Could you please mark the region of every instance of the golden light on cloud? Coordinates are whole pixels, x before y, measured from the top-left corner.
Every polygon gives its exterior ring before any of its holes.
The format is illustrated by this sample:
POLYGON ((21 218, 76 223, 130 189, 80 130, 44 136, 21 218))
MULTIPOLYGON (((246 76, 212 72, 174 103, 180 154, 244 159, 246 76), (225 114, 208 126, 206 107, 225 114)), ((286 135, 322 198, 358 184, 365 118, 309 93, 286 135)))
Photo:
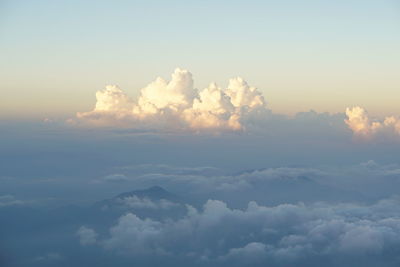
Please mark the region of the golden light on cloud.
MULTIPOLYGON (((215 83, 210 83, 208 87, 201 90, 195 89, 192 74, 186 70, 178 68, 172 73, 170 81, 159 77, 140 90, 137 99, 133 99, 124 91, 116 85, 109 85, 103 90, 96 92, 96 103, 93 110, 86 112, 78 112, 75 118, 68 121, 76 125, 108 127, 116 127, 176 131, 209 131, 213 132, 230 131, 241 131, 256 128, 268 128, 265 123, 272 113, 267 107, 265 99, 261 92, 256 88, 251 86, 243 79, 239 77, 230 79, 226 88, 222 88, 215 83)), ((345 112, 346 118, 340 127, 348 127, 356 138, 367 140, 380 135, 400 137, 400 120, 394 116, 386 117, 381 121, 371 119, 364 108, 357 107, 347 108, 345 112)), ((288 117, 279 117, 285 120, 292 120, 288 117)), ((329 115, 326 119, 331 120, 329 115)), ((292 119, 296 120, 296 115, 292 119)))
POLYGON ((375 136, 380 134, 393 135, 400 136, 400 120, 393 116, 385 117, 383 121, 372 121, 369 116, 365 109, 358 106, 346 109, 346 113, 347 119, 344 121, 353 132, 353 134, 357 137, 369 139, 375 136))
POLYGON ((121 89, 114 85, 108 86, 103 90, 96 93, 97 101, 94 110, 87 112, 78 112, 74 123, 88 123, 92 125, 105 126, 147 127, 201 130, 205 129, 228 130, 238 131, 244 128, 242 121, 243 117, 255 112, 268 111, 263 95, 254 87, 249 86, 246 81, 239 77, 230 79, 227 89, 223 89, 213 82, 206 88, 200 91, 194 88, 194 82, 190 71, 176 68, 169 81, 159 77, 141 90, 137 101, 131 98, 121 89))

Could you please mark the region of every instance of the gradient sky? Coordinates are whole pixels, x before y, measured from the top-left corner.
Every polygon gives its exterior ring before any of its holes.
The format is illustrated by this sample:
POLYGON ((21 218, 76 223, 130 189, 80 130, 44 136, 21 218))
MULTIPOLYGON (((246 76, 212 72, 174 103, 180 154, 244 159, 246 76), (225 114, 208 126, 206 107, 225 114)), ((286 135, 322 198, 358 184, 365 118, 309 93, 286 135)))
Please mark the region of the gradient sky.
POLYGON ((400 0, 323 0, 171 1, 7 0, 0 1, 0 267, 48 267, 61 266, 88 267, 162 266, 231 267, 253 266, 400 267, 400 0))
POLYGON ((400 3, 394 0, 285 1, 60 1, 40 0, 34 1, 0 1, 0 73, 1 81, 0 118, 39 118, 53 116, 70 117, 78 111, 91 110, 95 102, 95 92, 108 84, 117 84, 132 96, 137 95, 138 91, 157 76, 168 78, 175 67, 186 68, 193 73, 196 87, 201 89, 214 80, 224 87, 230 77, 242 76, 252 85, 258 87, 264 94, 273 112, 289 114, 314 109, 318 111, 343 112, 347 106, 361 105, 377 117, 389 114, 400 115, 400 108, 398 104, 400 84, 400 3))

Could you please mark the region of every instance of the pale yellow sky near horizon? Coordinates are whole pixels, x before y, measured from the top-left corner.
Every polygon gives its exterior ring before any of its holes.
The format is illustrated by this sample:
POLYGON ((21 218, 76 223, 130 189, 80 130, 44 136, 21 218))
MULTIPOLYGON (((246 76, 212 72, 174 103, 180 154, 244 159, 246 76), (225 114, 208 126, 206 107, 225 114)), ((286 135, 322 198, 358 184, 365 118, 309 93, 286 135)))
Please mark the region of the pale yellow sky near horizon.
MULTIPOLYGON (((276 72, 271 75, 253 74, 249 73, 244 77, 251 86, 255 86, 262 91, 270 109, 275 113, 291 115, 312 109, 318 112, 328 112, 333 113, 344 112, 346 107, 358 105, 367 109, 370 114, 379 117, 390 115, 400 115, 400 107, 398 103, 400 96, 400 81, 396 83, 397 76, 393 73, 364 73, 368 83, 362 80, 361 76, 352 77, 351 73, 343 73, 330 76, 326 73, 321 73, 316 77, 303 71, 303 75, 291 76, 284 76, 276 72)), ((104 88, 108 84, 117 84, 133 98, 137 97, 140 89, 152 81, 158 75, 148 75, 150 80, 135 83, 134 78, 130 82, 128 77, 122 77, 120 84, 115 79, 111 82, 106 83, 106 78, 101 78, 96 82, 92 76, 92 81, 86 82, 82 85, 73 80, 67 81, 63 76, 47 79, 43 85, 35 84, 27 85, 22 81, 10 82, 9 87, 11 91, 17 91, 21 93, 5 95, 0 101, 0 112, 2 118, 24 118, 61 117, 73 116, 75 112, 91 110, 95 104, 95 92, 104 88), (28 88, 28 86, 35 87, 35 89, 28 88)), ((201 73, 192 72, 195 80, 195 88, 202 89, 209 84, 201 73)), ((229 78, 216 82, 222 87, 226 87, 229 78)), ((170 74, 165 74, 163 78, 170 79, 170 74)), ((215 77, 208 77, 211 81, 216 81, 215 77)))
POLYGON ((251 85, 262 91, 270 109, 275 113, 292 114, 312 109, 318 112, 344 112, 345 108, 356 105, 364 107, 372 116, 381 117, 392 115, 400 116, 400 6, 395 0, 373 1, 300 1, 286 0, 280 4, 275 1, 238 1, 227 4, 223 1, 212 4, 188 3, 184 5, 178 1, 136 4, 99 1, 95 8, 92 4, 65 1, 55 5, 49 0, 31 2, 5 1, 0 12, 0 93, 0 117, 4 119, 15 118, 69 117, 80 111, 90 111, 95 104, 95 92, 110 84, 117 84, 131 96, 137 95, 140 89, 159 76, 169 80, 171 74, 177 66, 192 71, 196 89, 202 89, 214 80, 224 89, 230 78, 241 76, 251 85), (205 19, 206 14, 214 19, 205 19))

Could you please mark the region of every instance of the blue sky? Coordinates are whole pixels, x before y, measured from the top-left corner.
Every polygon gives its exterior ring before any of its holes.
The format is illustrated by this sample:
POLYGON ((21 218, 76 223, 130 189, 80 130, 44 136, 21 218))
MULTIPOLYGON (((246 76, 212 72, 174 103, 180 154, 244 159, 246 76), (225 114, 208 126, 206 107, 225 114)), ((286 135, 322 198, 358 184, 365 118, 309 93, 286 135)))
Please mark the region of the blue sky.
POLYGON ((400 83, 397 73, 399 68, 400 24, 400 7, 396 1, 352 1, 124 1, 2 1, 0 25, 2 82, 0 90, 6 92, 0 101, 2 117, 37 118, 55 115, 64 117, 92 107, 94 92, 109 84, 118 84, 132 96, 157 76, 168 77, 175 67, 187 68, 195 75, 195 87, 202 89, 213 80, 224 86, 230 77, 241 76, 263 92, 273 110, 280 113, 289 114, 312 109, 322 112, 343 112, 347 106, 362 105, 378 116, 400 113, 396 100, 400 83))

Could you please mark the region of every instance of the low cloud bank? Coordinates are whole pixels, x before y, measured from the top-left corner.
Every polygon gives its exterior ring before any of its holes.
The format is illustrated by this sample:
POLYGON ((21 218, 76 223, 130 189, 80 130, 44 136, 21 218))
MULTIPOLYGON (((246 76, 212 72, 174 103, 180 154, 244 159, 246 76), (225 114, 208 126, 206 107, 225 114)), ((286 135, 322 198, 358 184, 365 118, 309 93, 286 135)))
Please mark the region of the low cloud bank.
POLYGON ((273 168, 245 171, 238 173, 221 175, 220 171, 210 168, 182 168, 164 165, 154 166, 144 165, 125 167, 127 183, 139 184, 143 187, 158 183, 173 192, 190 192, 182 198, 186 200, 186 211, 177 217, 167 213, 161 218, 140 213, 144 209, 153 210, 158 202, 154 200, 139 209, 135 206, 120 216, 106 231, 93 225, 92 230, 99 233, 99 237, 92 247, 110 255, 119 255, 120 259, 138 262, 145 266, 249 266, 399 266, 400 226, 400 199, 396 190, 399 180, 400 167, 396 164, 384 165, 369 159, 369 161, 339 169, 327 167, 320 169, 296 168, 273 168), (191 203, 187 196, 203 195, 201 204, 191 203), (152 260, 165 263, 165 265, 153 264, 152 260), (238 199, 242 199, 241 203, 235 203, 238 199))
POLYGON ((273 113, 268 108, 263 94, 256 88, 251 86, 243 79, 239 77, 230 79, 227 88, 220 88, 215 82, 202 90, 197 90, 194 86, 194 82, 191 72, 178 68, 172 73, 170 81, 160 77, 140 90, 138 98, 134 99, 116 85, 110 85, 96 93, 96 103, 93 111, 83 112, 78 112, 75 118, 68 121, 75 125, 127 128, 142 130, 179 132, 184 131, 205 132, 244 131, 265 133, 274 129, 289 132, 293 131, 302 132, 305 128, 318 134, 321 127, 328 131, 334 128, 340 130, 346 127, 351 130, 356 138, 367 140, 380 136, 395 138, 400 137, 400 118, 389 116, 380 121, 371 119, 366 110, 358 106, 346 109, 345 113, 334 114, 324 113, 317 113, 313 111, 297 113, 293 118, 273 113))
POLYGON ((109 235, 95 243, 106 250, 117 251, 129 257, 152 257, 185 259, 200 266, 216 265, 221 266, 243 265, 244 264, 278 266, 296 263, 312 267, 317 259, 330 263, 329 266, 347 266, 352 261, 360 263, 364 259, 367 267, 369 259, 375 263, 390 266, 396 264, 399 251, 400 235, 399 198, 383 199, 373 205, 316 203, 308 205, 302 204, 284 204, 270 207, 259 205, 252 200, 245 209, 230 209, 225 202, 217 200, 208 200, 200 211, 188 204, 186 216, 180 219, 160 221, 149 218, 141 218, 131 212, 121 216, 116 224, 110 228, 109 235))

